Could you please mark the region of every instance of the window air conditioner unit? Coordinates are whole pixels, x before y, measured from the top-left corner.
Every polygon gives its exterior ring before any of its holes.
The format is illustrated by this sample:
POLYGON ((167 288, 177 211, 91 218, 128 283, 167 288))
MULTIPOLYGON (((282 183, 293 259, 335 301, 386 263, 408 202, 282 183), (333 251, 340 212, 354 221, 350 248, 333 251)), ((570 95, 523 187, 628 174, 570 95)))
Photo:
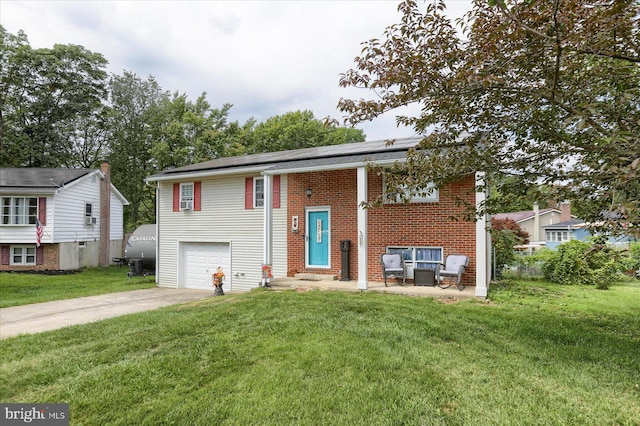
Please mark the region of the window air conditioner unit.
POLYGON ((93 222, 94 219, 95 221, 95 219, 89 216, 85 216, 85 223, 86 225, 90 225, 96 222, 93 222))
POLYGON ((180 205, 180 209, 183 210, 192 210, 192 201, 181 201, 180 205))

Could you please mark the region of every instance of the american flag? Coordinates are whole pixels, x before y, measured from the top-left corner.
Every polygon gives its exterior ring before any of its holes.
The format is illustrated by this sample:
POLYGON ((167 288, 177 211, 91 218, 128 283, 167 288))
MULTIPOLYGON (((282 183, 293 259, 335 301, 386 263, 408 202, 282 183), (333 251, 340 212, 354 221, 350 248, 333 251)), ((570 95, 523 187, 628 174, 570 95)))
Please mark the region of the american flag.
POLYGON ((41 243, 41 241, 43 234, 43 227, 39 219, 36 219, 36 246, 39 247, 41 243))

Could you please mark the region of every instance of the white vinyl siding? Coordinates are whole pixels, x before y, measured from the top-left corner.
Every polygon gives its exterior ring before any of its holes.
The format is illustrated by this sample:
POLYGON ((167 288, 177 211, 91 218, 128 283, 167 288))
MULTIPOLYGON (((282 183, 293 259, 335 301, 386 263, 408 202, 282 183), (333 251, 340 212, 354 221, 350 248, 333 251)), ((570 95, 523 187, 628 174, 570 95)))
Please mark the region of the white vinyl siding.
MULTIPOLYGON (((180 245, 186 243, 229 243, 231 251, 231 271, 226 271, 225 291, 249 290, 258 286, 261 279, 261 267, 263 258, 264 218, 264 209, 245 209, 245 175, 237 175, 201 179, 201 211, 194 211, 188 216, 172 214, 173 205, 172 190, 174 182, 159 182, 158 211, 158 268, 157 273, 158 285, 168 287, 184 287, 179 271, 182 266, 179 251, 180 245)), ((286 196, 286 177, 282 175, 280 183, 281 208, 273 210, 273 238, 274 276, 285 276, 287 263, 286 244, 287 229, 286 196)))
POLYGON ((95 241, 100 239, 100 179, 97 174, 91 174, 67 186, 54 196, 55 205, 48 203, 47 211, 51 206, 54 213, 54 220, 51 224, 47 222, 48 227, 52 227, 55 232, 55 242, 95 241), (96 225, 84 225, 87 212, 86 204, 91 204, 92 217, 96 219, 96 225))
POLYGON ((120 198, 117 197, 112 190, 110 200, 110 239, 111 241, 124 239, 124 227, 123 220, 124 206, 120 198))

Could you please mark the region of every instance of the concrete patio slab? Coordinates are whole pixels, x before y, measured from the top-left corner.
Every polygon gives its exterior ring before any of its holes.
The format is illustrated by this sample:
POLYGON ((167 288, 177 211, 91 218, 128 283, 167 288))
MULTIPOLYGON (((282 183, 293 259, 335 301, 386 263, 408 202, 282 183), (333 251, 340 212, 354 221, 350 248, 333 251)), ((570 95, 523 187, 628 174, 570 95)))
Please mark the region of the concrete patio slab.
MULTIPOLYGON (((388 287, 385 287, 383 282, 369 282, 367 291, 372 291, 393 294, 401 294, 411 296, 418 296, 453 299, 476 298, 475 293, 475 287, 469 286, 465 287, 462 291, 454 286, 444 289, 434 286, 415 286, 412 284, 401 285, 395 282, 388 282, 388 287)), ((271 283, 271 288, 276 290, 293 289, 311 289, 358 292, 363 290, 357 289, 357 281, 321 280, 304 280, 293 278, 277 278, 271 283)))

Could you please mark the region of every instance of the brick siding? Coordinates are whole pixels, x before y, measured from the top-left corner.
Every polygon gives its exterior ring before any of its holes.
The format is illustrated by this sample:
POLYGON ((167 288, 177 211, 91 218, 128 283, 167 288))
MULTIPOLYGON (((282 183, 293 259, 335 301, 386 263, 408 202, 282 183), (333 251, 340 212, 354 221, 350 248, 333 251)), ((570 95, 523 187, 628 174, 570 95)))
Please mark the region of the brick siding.
POLYGON ((43 249, 43 264, 37 265, 22 265, 0 264, 0 271, 32 271, 55 270, 59 270, 59 244, 44 244, 41 246, 43 249))
MULTIPOLYGON (((356 170, 343 170, 288 175, 288 215, 299 217, 299 233, 288 231, 288 267, 289 275, 299 272, 304 272, 340 275, 341 261, 340 240, 351 240, 350 267, 350 279, 358 280, 357 261, 358 254, 357 215, 357 183, 356 170), (305 207, 330 207, 331 243, 331 269, 305 269, 305 207), (312 188, 312 196, 307 198, 306 188, 312 188)), ((470 265, 463 277, 465 285, 475 285, 476 244, 474 223, 451 218, 462 214, 464 207, 457 205, 449 193, 454 193, 471 203, 475 202, 474 179, 472 175, 441 190, 438 203, 394 204, 368 210, 368 274, 371 281, 382 281, 382 275, 378 257, 385 251, 387 246, 430 246, 443 247, 445 257, 450 254, 467 254, 470 258, 470 265)), ((382 178, 369 171, 368 178, 368 199, 373 200, 382 193, 382 178)))

